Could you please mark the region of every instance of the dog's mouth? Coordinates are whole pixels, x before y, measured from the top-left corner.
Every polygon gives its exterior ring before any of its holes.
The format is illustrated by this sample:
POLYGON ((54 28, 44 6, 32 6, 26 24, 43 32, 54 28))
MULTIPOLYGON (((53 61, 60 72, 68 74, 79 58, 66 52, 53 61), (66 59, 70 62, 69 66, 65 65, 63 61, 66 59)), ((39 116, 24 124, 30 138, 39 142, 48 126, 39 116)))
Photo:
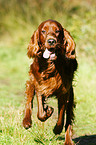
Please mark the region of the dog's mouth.
POLYGON ((51 60, 56 60, 57 57, 54 51, 51 50, 53 49, 48 50, 47 47, 43 53, 43 58, 51 60))

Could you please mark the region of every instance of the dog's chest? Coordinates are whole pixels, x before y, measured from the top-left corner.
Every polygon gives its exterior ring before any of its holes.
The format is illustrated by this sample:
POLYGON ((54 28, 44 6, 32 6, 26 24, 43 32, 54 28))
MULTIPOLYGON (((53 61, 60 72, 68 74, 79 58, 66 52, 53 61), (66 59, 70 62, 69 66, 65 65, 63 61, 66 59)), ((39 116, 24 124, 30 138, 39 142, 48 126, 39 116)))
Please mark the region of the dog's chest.
POLYGON ((42 95, 46 96, 47 97, 55 93, 62 85, 62 80, 60 75, 58 73, 57 75, 55 71, 54 76, 52 75, 54 74, 48 74, 50 75, 46 74, 48 75, 44 74, 44 77, 41 73, 41 77, 42 76, 40 81, 36 81, 36 87, 35 85, 36 91, 37 91, 42 95))
MULTIPOLYGON (((50 63, 46 69, 41 69, 44 71, 40 71, 40 69, 34 69, 34 71, 32 71, 36 80, 35 87, 36 91, 40 93, 40 94, 45 96, 47 97, 53 94, 56 94, 58 92, 62 94, 65 94, 67 91, 67 85, 65 81, 65 85, 63 81, 62 82, 62 77, 61 75, 58 71, 55 66, 56 65, 52 63, 51 65, 50 63)), ((67 76, 62 76, 65 77, 67 76)))

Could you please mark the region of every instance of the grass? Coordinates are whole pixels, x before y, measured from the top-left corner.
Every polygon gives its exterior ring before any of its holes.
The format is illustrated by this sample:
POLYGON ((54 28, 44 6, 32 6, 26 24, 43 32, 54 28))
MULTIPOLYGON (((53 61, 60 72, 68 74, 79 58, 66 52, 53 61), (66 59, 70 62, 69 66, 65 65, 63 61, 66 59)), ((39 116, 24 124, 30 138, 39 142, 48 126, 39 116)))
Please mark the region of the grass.
POLYGON ((28 78, 28 72, 30 64, 32 60, 29 60, 26 55, 27 51, 26 49, 33 31, 36 30, 38 25, 44 20, 49 18, 53 18, 57 20, 68 30, 69 30, 75 41, 76 42, 77 58, 79 65, 78 70, 75 76, 74 86, 75 98, 77 103, 75 111, 75 123, 73 127, 74 131, 73 139, 75 143, 82 145, 88 144, 89 145, 96 145, 96 101, 95 97, 96 93, 96 41, 94 41, 96 37, 96 31, 95 27, 96 21, 96 7, 95 9, 96 1, 85 1, 81 0, 80 2, 75 0, 69 6, 70 0, 66 1, 62 0, 60 4, 55 2, 55 0, 47 1, 41 1, 37 3, 33 0, 34 4, 32 7, 30 0, 26 1, 22 0, 18 5, 18 0, 14 1, 10 0, 10 4, 9 2, 0 0, 0 28, 1 26, 0 33, 0 145, 26 145, 35 145, 39 144, 44 145, 63 145, 65 132, 64 131, 59 135, 55 136, 52 131, 56 122, 57 118, 57 102, 55 98, 49 99, 49 104, 55 108, 55 112, 49 120, 42 124, 37 118, 37 101, 35 96, 34 103, 34 107, 32 117, 33 122, 32 127, 28 130, 26 130, 22 127, 23 111, 25 107, 25 83, 28 78), (62 1, 62 8, 63 9, 59 8, 62 1))

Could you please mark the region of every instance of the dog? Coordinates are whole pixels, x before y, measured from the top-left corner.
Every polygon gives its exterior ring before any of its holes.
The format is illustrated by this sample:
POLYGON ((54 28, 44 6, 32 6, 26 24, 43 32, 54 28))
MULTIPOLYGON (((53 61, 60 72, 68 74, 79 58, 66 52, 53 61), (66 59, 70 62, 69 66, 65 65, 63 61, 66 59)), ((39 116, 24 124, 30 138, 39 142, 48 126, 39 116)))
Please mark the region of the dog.
POLYGON ((64 124, 64 116, 66 112, 65 136, 65 145, 72 145, 73 144, 70 133, 71 129, 71 126, 74 119, 74 109, 75 105, 74 101, 73 84, 72 84, 75 72, 77 69, 78 64, 76 59, 75 44, 75 43, 69 32, 65 29, 64 29, 60 23, 54 20, 49 19, 49 20, 42 22, 34 33, 31 38, 31 40, 28 46, 28 50, 27 54, 29 58, 33 58, 33 62, 30 66, 30 69, 29 73, 30 79, 26 84, 26 90, 27 100, 23 122, 23 126, 27 129, 31 127, 32 123, 31 116, 32 112, 31 107, 32 109, 34 94, 37 96, 38 108, 37 116, 39 120, 43 122, 47 120, 52 114, 54 110, 53 108, 47 105, 46 104, 47 99, 52 96, 55 95, 58 101, 58 120, 53 130, 54 134, 60 134, 62 131, 64 124))

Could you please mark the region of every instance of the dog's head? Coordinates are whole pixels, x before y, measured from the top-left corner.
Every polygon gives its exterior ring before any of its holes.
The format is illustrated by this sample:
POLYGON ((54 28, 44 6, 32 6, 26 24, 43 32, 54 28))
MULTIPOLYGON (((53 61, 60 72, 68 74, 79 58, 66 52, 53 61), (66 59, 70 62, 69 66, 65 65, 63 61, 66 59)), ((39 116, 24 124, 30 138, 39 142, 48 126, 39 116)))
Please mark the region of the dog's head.
POLYGON ((39 57, 41 56, 46 59, 52 60, 56 60, 58 54, 61 53, 66 57, 70 59, 75 59, 75 44, 73 40, 68 31, 65 30, 61 25, 61 24, 56 21, 52 20, 49 20, 42 22, 39 26, 37 30, 37 32, 36 30, 31 38, 30 45, 29 43, 28 50, 28 56, 31 57, 37 57, 35 56, 39 57))

